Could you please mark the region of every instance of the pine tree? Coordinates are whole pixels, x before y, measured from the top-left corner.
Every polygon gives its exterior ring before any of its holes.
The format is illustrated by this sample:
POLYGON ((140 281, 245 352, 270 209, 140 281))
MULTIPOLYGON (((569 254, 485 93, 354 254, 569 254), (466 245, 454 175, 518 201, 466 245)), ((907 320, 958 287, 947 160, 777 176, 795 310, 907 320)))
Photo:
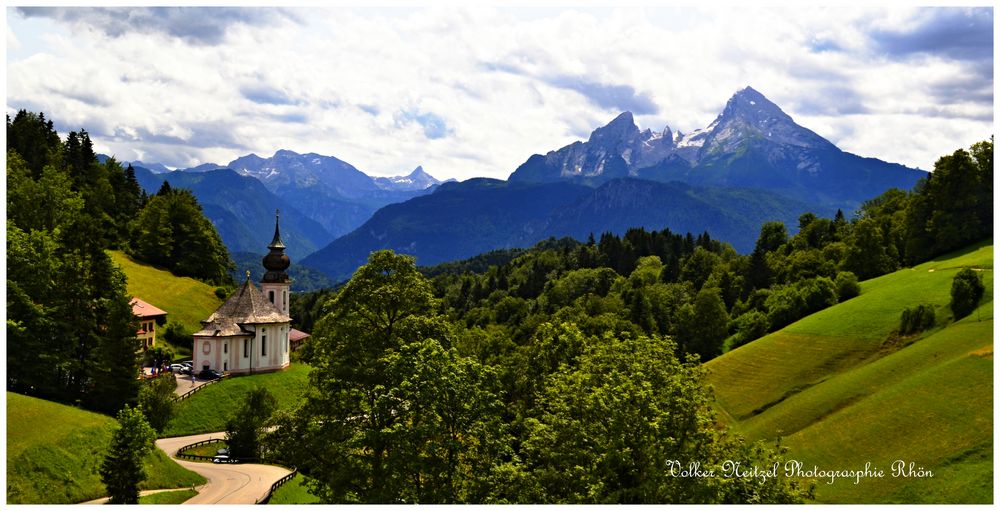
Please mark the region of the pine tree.
POLYGON ((99 470, 102 480, 110 497, 110 504, 137 504, 139 496, 139 485, 146 477, 143 460, 153 450, 156 437, 155 432, 138 409, 127 407, 118 412, 118 429, 114 432, 108 451, 99 470))

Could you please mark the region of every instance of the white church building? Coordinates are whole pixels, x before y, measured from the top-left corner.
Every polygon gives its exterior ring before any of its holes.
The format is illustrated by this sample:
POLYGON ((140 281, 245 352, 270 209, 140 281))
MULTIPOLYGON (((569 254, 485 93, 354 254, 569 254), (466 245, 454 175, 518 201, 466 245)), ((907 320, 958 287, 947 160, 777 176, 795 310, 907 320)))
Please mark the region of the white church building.
POLYGON ((289 336, 290 330, 289 301, 290 279, 286 271, 291 264, 280 236, 277 214, 273 241, 268 246, 270 252, 263 258, 263 265, 266 270, 259 289, 251 282, 249 270, 245 282, 207 319, 202 321, 203 329, 193 334, 193 370, 212 369, 222 372, 237 373, 251 373, 275 371, 289 367, 289 336))

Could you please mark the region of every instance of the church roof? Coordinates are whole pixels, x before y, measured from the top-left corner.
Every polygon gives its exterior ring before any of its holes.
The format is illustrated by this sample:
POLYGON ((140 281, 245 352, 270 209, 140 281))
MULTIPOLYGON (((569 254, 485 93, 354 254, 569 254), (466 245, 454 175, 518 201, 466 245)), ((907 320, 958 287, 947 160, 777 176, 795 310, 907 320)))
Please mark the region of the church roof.
POLYGON ((290 322, 291 318, 283 313, 270 302, 251 282, 249 276, 242 286, 221 305, 208 319, 202 321, 203 328, 193 335, 198 336, 226 336, 241 335, 247 333, 242 325, 257 324, 269 324, 290 322))

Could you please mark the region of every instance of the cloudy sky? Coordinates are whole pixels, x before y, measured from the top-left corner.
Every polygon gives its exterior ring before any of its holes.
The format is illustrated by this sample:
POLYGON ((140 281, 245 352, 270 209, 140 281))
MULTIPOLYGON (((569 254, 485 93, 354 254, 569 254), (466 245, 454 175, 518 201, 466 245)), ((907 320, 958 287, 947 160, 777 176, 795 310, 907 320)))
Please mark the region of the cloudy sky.
POLYGON ((634 113, 638 127, 687 131, 708 126, 736 90, 752 85, 799 122, 849 152, 930 170, 937 158, 993 134, 993 8, 809 7, 711 7, 458 9, 454 8, 305 8, 281 10, 258 8, 7 8, 7 112, 44 111, 61 133, 82 128, 90 132, 99 152, 182 168, 208 162, 224 164, 249 152, 268 157, 280 148, 335 156, 371 175, 399 175, 421 165, 437 178, 505 177, 533 153, 545 153, 582 138, 626 109, 634 113))

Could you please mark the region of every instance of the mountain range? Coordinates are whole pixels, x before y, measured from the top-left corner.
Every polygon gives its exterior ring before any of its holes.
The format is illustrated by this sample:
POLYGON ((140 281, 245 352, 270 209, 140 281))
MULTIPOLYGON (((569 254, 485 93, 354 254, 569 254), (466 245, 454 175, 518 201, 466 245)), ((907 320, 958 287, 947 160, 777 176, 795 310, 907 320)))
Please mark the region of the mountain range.
POLYGON ((871 158, 865 158, 845 152, 812 131, 795 123, 791 117, 753 88, 747 87, 737 92, 714 121, 704 128, 685 135, 665 127, 661 132, 639 131, 630 112, 624 112, 607 125, 594 131, 588 141, 574 143, 545 155, 533 155, 509 176, 510 181, 533 182, 564 180, 598 184, 620 177, 633 177, 664 182, 676 181, 699 185, 752 188, 771 191, 799 200, 852 211, 862 202, 891 187, 909 189, 926 172, 871 158))
POLYGON ((738 91, 712 123, 687 135, 667 127, 658 132, 638 129, 630 112, 623 112, 606 125, 594 130, 587 141, 579 141, 544 155, 532 155, 503 182, 472 180, 441 187, 433 194, 382 209, 362 226, 302 261, 338 280, 349 276, 371 250, 386 248, 416 256, 418 264, 427 265, 467 257, 492 249, 527 246, 548 237, 572 236, 578 239, 607 232, 622 234, 630 227, 700 233, 706 231, 742 252, 750 252, 764 221, 782 221, 793 231, 802 212, 832 217, 838 209, 848 212, 891 187, 910 189, 927 172, 844 152, 817 134, 801 126, 759 92, 749 87, 738 91))
POLYGON ((442 183, 419 167, 406 176, 372 178, 336 158, 314 154, 299 154, 282 149, 268 159, 252 154, 240 157, 226 165, 207 163, 196 167, 172 171, 161 164, 136 161, 123 163, 132 165, 141 186, 150 194, 156 193, 165 180, 174 187, 191 189, 231 253, 258 252, 262 249, 261 233, 268 237, 273 230, 274 212, 276 208, 283 212, 282 230, 292 259, 300 259, 359 226, 382 206, 428 193, 442 183))
POLYGON ((245 176, 256 178, 274 194, 289 202, 294 203, 299 211, 318 222, 334 237, 344 235, 358 227, 380 208, 388 204, 400 202, 428 193, 442 183, 419 168, 406 177, 384 178, 372 178, 350 164, 331 156, 324 156, 313 153, 301 154, 286 150, 279 150, 271 158, 262 158, 253 154, 239 158, 229 163, 227 167, 245 176))
POLYGON ((807 211, 830 217, 839 209, 847 213, 891 187, 910 189, 927 172, 846 152, 800 124, 750 86, 737 92, 707 127, 685 134, 667 127, 659 131, 638 129, 631 112, 623 112, 588 138, 542 155, 534 154, 512 172, 507 181, 477 178, 461 182, 440 182, 418 167, 407 176, 375 179, 336 157, 280 150, 268 159, 250 153, 223 166, 212 164, 166 173, 145 172, 139 182, 154 192, 164 178, 174 186, 192 187, 232 252, 260 252, 260 232, 268 232, 275 207, 287 212, 281 223, 292 258, 335 279, 345 279, 373 250, 387 248, 416 256, 418 264, 427 265, 468 257, 494 249, 528 246, 548 237, 572 236, 580 239, 605 232, 622 233, 630 227, 700 233, 706 231, 744 253, 752 249, 762 223, 778 219, 794 230, 799 215, 807 211))
POLYGON ((753 248, 761 223, 776 219, 793 226, 802 212, 815 209, 806 204, 764 191, 750 191, 745 189, 696 187, 680 183, 662 183, 632 178, 613 179, 596 188, 570 181, 528 183, 480 178, 442 186, 432 194, 382 208, 361 227, 302 260, 303 264, 321 271, 335 280, 343 280, 365 261, 372 250, 387 249, 416 256, 419 265, 431 265, 470 257, 490 250, 530 246, 549 237, 572 237, 582 240, 608 231, 620 234, 633 227, 659 230, 665 228, 680 232, 708 230, 713 237, 726 241, 745 252, 753 248))

